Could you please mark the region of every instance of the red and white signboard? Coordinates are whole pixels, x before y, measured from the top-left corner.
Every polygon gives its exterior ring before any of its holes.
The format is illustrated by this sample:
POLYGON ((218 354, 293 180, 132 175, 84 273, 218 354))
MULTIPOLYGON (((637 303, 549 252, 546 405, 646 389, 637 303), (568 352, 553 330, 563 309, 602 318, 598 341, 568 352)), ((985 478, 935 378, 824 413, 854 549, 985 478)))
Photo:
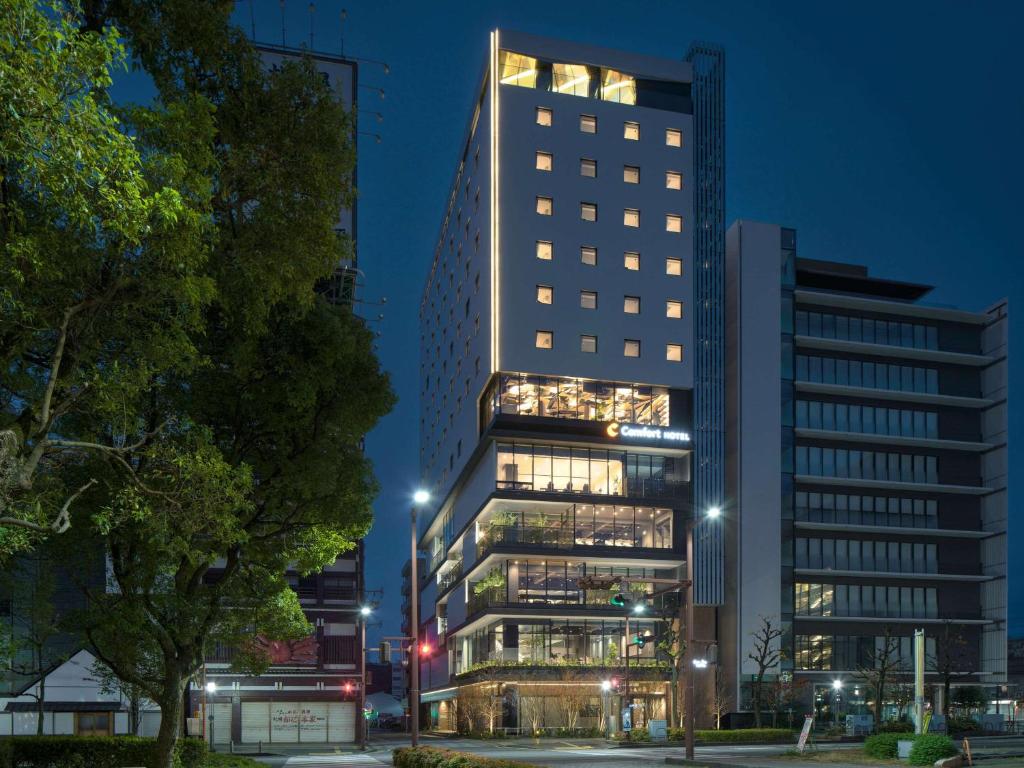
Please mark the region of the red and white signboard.
POLYGON ((814 715, 807 715, 798 741, 797 748, 798 752, 802 753, 805 749, 807 741, 809 737, 811 729, 813 725, 814 715))

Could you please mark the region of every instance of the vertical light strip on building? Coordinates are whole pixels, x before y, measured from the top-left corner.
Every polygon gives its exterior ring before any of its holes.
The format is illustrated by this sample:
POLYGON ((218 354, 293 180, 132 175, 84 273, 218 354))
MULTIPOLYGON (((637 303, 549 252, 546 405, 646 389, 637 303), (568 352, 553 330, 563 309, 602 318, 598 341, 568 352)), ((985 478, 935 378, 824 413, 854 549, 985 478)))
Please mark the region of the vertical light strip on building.
POLYGON ((490 252, 491 276, 491 374, 499 371, 500 355, 500 276, 499 253, 499 165, 499 30, 493 30, 490 35, 490 70, 488 78, 490 90, 490 252))

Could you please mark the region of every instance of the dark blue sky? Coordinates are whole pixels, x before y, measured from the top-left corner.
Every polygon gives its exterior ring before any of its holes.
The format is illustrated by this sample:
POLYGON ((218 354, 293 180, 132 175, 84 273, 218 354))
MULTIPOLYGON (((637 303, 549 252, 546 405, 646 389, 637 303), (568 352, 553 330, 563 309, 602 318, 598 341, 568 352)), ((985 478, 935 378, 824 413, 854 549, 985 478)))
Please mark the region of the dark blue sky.
MULTIPOLYGON (((719 0, 664 2, 442 2, 317 0, 315 48, 338 52, 340 8, 347 7, 345 53, 389 62, 391 74, 369 64, 361 72, 361 82, 385 87, 386 99, 361 89, 361 109, 382 111, 384 122, 364 113, 360 128, 383 134, 380 145, 363 135, 360 147, 359 259, 368 277, 363 297, 388 297, 379 349, 401 401, 367 441, 382 488, 368 542, 367 585, 386 590, 380 612, 386 634, 398 634, 401 567, 407 557, 408 500, 418 477, 418 304, 491 28, 498 26, 667 57, 681 57, 692 39, 722 43, 727 55, 727 220, 746 218, 777 222, 798 229, 798 253, 804 257, 859 261, 881 276, 936 285, 930 300, 979 310, 1008 295, 1013 319, 1024 305, 1021 248, 1024 111, 1019 29, 1024 21, 1024 4, 1013 2, 730 2, 719 0)), ((1011 633, 1024 634, 1024 560, 1012 557, 1022 516, 1011 513, 1011 633)), ((257 40, 281 42, 281 19, 278 1, 254 0, 257 40)), ((310 17, 307 1, 286 1, 287 43, 307 43, 310 17)), ((1019 397, 1024 351, 1016 347, 1010 370, 1012 399, 1019 397)), ((236 17, 249 30, 250 5, 241 0, 236 17)), ((1019 408, 1012 408, 1010 430, 1016 438, 1022 426, 1019 408)), ((1020 453, 1011 451, 1011 476, 1020 465, 1020 453)), ((1020 339, 1021 322, 1012 320, 1012 342, 1020 339)))

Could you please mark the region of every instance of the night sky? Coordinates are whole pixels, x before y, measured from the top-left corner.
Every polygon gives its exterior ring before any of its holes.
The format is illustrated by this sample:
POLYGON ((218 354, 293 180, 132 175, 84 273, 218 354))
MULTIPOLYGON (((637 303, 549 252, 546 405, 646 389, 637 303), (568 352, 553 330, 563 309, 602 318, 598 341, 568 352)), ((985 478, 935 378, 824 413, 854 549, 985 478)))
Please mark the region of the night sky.
MULTIPOLYGON (((1021 397, 1024 349, 1019 346, 1024 289, 1020 263, 1024 165, 1024 96, 1019 29, 1024 22, 1024 4, 1016 2, 728 2, 721 0, 666 2, 424 2, 316 0, 314 48, 338 53, 340 10, 346 6, 345 54, 388 62, 391 74, 369 63, 360 72, 361 82, 385 88, 385 98, 360 88, 360 129, 383 137, 360 136, 359 260, 367 276, 362 298, 388 297, 386 307, 363 306, 364 317, 384 313, 378 350, 401 401, 366 442, 381 485, 374 528, 367 541, 367 585, 385 590, 379 614, 385 635, 399 632, 400 569, 408 556, 408 506, 418 478, 418 305, 487 46, 487 32, 496 26, 677 59, 694 39, 724 45, 727 65, 727 223, 745 217, 797 228, 799 256, 863 263, 880 276, 935 285, 930 301, 979 311, 1008 296, 1012 319, 1011 399, 1021 397)), ((1011 634, 1024 634, 1024 559, 1013 556, 1022 515, 1011 511, 1011 634)), ((257 40, 281 42, 281 8, 276 0, 253 0, 257 40)), ((309 43, 309 2, 286 0, 286 41, 290 45, 309 43)), ((240 0, 236 18, 250 29, 250 1, 240 0)), ((1011 409, 1010 431, 1016 438, 1022 429, 1021 409, 1011 409)), ((1011 451, 1011 476, 1021 466, 1020 452, 1011 451)))

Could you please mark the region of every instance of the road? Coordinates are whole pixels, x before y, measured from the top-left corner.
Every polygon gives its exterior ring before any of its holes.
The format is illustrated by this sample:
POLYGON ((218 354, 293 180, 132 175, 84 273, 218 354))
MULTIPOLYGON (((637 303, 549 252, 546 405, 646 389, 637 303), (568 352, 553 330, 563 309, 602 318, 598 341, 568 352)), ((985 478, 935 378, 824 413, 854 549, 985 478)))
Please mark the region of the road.
MULTIPOLYGON (((469 752, 492 758, 513 760, 557 768, 627 768, 665 768, 665 757, 683 757, 683 751, 680 746, 632 748, 609 747, 604 740, 563 740, 555 739, 531 740, 485 741, 423 737, 420 744, 469 752)), ((362 754, 347 745, 339 749, 308 747, 292 750, 290 754, 262 757, 260 761, 274 768, 301 768, 308 765, 323 768, 380 768, 391 765, 391 749, 408 744, 408 740, 388 735, 373 740, 368 751, 362 754)), ((778 758, 791 746, 785 745, 721 745, 696 748, 696 760, 722 761, 754 768, 775 768, 795 764, 778 758)), ((993 758, 997 755, 1005 755, 1004 759, 988 759, 982 764, 988 768, 1024 765, 1024 737, 992 739, 979 738, 971 741, 972 753, 993 758)), ((831 764, 830 768, 842 768, 842 764, 831 764)), ((843 748, 838 745, 829 745, 828 749, 843 748)), ((807 766, 815 763, 797 763, 807 766)))
MULTIPOLYGON (((626 766, 633 768, 664 768, 666 756, 681 757, 683 752, 680 746, 633 748, 609 747, 604 740, 569 740, 547 739, 535 741, 523 740, 489 742, 485 741, 426 738, 421 740, 421 744, 470 752, 491 758, 515 760, 542 766, 556 766, 560 768, 573 768, 600 765, 605 767, 626 766)), ((275 768, 298 768, 302 766, 318 766, 322 768, 337 768, 353 766, 372 768, 391 765, 391 751, 394 747, 406 745, 407 741, 389 740, 385 744, 378 741, 365 753, 328 750, 276 757, 264 757, 259 760, 275 768)), ((769 757, 780 754, 791 747, 770 745, 701 746, 696 749, 696 757, 712 760, 769 757)))

